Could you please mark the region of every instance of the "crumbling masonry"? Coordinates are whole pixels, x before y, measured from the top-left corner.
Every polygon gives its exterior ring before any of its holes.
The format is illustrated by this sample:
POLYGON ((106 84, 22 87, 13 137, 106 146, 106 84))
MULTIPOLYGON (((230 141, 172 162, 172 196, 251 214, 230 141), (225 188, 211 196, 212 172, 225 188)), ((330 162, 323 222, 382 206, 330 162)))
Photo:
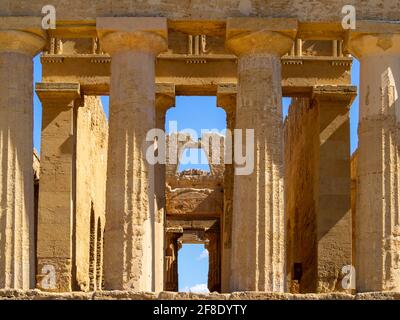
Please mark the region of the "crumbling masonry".
MULTIPOLYGON (((0 8, 0 289, 38 289, 55 292, 114 290, 159 292, 178 290, 177 257, 182 243, 204 243, 210 253, 209 290, 220 292, 248 291, 306 293, 400 291, 399 115, 400 51, 400 2, 393 0, 378 0, 371 4, 357 0, 350 1, 357 9, 357 29, 345 31, 342 26, 342 5, 340 1, 260 0, 180 1, 90 0, 52 1, 57 11, 57 29, 42 30, 41 9, 48 1, 2 0, 0 8), (211 166, 210 173, 194 170, 177 173, 177 164, 150 164, 146 159, 146 133, 153 128, 164 129, 167 110, 174 106, 177 95, 204 95, 217 97, 217 105, 226 111, 227 129, 254 129, 254 171, 249 175, 235 175, 235 166, 222 160, 211 166), (359 59, 361 67, 360 93, 359 149, 351 158, 350 151, 349 109, 358 90, 351 83, 352 55, 359 59), (34 86, 43 108, 43 120, 40 158, 33 150, 33 57, 41 52, 42 80, 34 86), (100 96, 110 95, 110 110, 108 123, 102 108, 100 96), (292 98, 288 117, 282 120, 282 97, 292 98), (355 269, 356 290, 344 285, 353 265, 355 269)), ((185 147, 201 148, 201 143, 187 138, 185 147)), ((185 146, 179 145, 177 151, 178 159, 185 146)), ((205 153, 210 160, 214 150, 208 149, 205 153)), ((225 139, 218 137, 223 148, 225 139)))

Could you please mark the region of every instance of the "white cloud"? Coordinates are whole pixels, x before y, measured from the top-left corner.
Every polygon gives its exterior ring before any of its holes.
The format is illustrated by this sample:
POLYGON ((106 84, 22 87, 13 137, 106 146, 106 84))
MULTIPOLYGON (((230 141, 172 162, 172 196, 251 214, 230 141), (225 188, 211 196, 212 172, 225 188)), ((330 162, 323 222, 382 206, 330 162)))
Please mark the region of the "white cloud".
POLYGON ((193 286, 189 288, 190 287, 185 287, 183 291, 185 292, 198 293, 209 293, 209 291, 207 285, 208 284, 197 284, 193 286))
POLYGON ((204 249, 201 253, 199 257, 198 256, 197 260, 202 260, 208 258, 209 254, 208 250, 206 249, 204 249))

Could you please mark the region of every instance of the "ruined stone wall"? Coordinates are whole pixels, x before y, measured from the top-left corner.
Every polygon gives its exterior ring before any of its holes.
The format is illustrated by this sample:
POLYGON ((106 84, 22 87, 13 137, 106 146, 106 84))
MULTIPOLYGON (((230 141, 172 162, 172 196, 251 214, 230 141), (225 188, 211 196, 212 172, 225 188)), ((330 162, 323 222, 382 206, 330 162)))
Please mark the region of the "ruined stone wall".
POLYGON ((287 262, 288 288, 293 292, 314 292, 316 285, 317 252, 316 233, 316 199, 317 194, 316 185, 316 174, 319 130, 318 123, 318 109, 310 105, 310 99, 292 99, 288 117, 285 122, 285 178, 286 192, 285 196, 287 224, 287 262), (296 263, 297 271, 293 270, 296 263))
POLYGON ((105 199, 107 156, 108 125, 101 102, 100 97, 88 96, 84 96, 84 106, 78 108, 76 124, 77 130, 76 163, 76 225, 75 238, 72 239, 76 244, 76 275, 78 288, 83 291, 100 289, 102 280, 102 243, 105 220, 105 199))

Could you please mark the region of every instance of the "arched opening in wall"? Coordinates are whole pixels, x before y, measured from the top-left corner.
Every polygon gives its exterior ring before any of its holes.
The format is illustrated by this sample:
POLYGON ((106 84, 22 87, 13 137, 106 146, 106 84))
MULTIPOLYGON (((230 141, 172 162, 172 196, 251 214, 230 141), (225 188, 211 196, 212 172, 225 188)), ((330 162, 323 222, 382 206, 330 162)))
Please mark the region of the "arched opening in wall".
POLYGON ((95 214, 93 204, 92 202, 91 206, 90 221, 89 250, 89 287, 90 291, 95 291, 96 267, 96 261, 95 257, 96 247, 96 229, 95 214))
POLYGON ((97 225, 96 252, 96 290, 101 289, 102 287, 102 276, 103 270, 102 272, 103 266, 103 250, 102 252, 103 246, 102 240, 103 236, 103 234, 100 216, 98 219, 97 225))
MULTIPOLYGON (((217 100, 215 96, 176 96, 176 108, 171 108, 167 111, 165 129, 168 134, 179 132, 183 132, 191 136, 193 142, 199 141, 205 132, 213 132, 225 135, 227 116, 225 110, 217 106, 217 100)), ((180 158, 180 162, 177 169, 180 172, 191 169, 196 169, 210 172, 210 167, 204 149, 191 147, 186 147, 180 158), (182 163, 181 159, 187 159, 193 157, 195 163, 182 163)))
POLYGON ((179 160, 178 173, 187 172, 193 172, 193 170, 198 170, 210 173, 211 171, 209 162, 206 154, 203 148, 188 148, 183 151, 181 156, 179 160))
POLYGON ((181 248, 178 252, 178 278, 179 292, 209 293, 208 286, 209 258, 209 254, 204 244, 183 244, 181 248))

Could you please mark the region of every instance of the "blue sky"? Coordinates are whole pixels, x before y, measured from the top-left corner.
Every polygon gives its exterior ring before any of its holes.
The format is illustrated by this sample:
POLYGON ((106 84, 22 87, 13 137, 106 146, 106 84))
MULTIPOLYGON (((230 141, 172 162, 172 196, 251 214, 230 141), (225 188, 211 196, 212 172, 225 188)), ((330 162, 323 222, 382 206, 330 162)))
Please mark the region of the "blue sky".
MULTIPOLYGON (((176 107, 169 110, 166 119, 167 127, 166 129, 169 133, 168 126, 169 121, 177 121, 178 131, 188 128, 194 129, 200 137, 201 129, 217 129, 221 131, 226 128, 226 118, 224 110, 216 107, 216 97, 176 97, 176 107)), ((207 282, 208 262, 208 254, 203 245, 184 245, 178 254, 179 270, 179 291, 187 291, 191 289, 197 291, 202 291, 207 282)), ((352 105, 350 112, 351 142, 351 153, 353 153, 357 147, 358 143, 357 131, 358 121, 358 97, 352 105)), ((41 109, 42 110, 40 102, 35 93, 34 98, 34 145, 40 154, 41 109)), ((41 66, 39 56, 34 59, 34 82, 41 82, 41 66)), ((352 75, 352 84, 359 86, 359 64, 356 59, 353 64, 352 75)), ((188 165, 179 166, 179 170, 191 168, 208 169, 207 165, 188 165)), ((285 98, 283 101, 283 109, 284 117, 287 113, 288 107, 290 103, 290 99, 285 98)), ((109 101, 108 97, 102 97, 104 108, 108 118, 108 113, 109 101)))

